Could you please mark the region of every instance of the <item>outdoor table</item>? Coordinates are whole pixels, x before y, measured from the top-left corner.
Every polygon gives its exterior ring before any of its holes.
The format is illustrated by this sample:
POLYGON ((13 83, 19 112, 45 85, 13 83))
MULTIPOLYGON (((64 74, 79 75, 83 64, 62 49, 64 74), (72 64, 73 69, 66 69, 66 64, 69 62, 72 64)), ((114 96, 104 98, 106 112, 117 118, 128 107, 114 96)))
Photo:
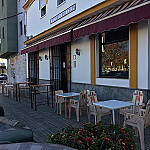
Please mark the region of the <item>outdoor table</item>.
POLYGON ((31 107, 33 110, 33 105, 32 94, 34 94, 34 98, 35 110, 36 112, 36 94, 45 93, 47 93, 47 103, 48 107, 49 105, 48 93, 51 92, 52 96, 52 109, 53 107, 53 84, 43 84, 39 85, 33 85, 29 86, 31 87, 31 107), (47 87, 47 91, 46 89, 46 91, 39 91, 35 89, 40 87, 47 87), (48 88, 49 87, 51 87, 51 89, 48 88))
MULTIPOLYGON (((30 84, 34 83, 32 82, 18 82, 14 85, 16 85, 16 101, 18 101, 18 93, 19 85, 20 85, 23 84, 21 85, 25 84, 29 84, 30 87, 30 84)), ((19 103, 20 101, 20 93, 19 95, 19 103)))
POLYGON ((12 84, 7 84, 5 85, 4 85, 6 89, 6 94, 8 97, 9 89, 11 90, 11 98, 13 98, 13 89, 14 85, 12 84))
POLYGON ((108 109, 112 110, 113 120, 113 124, 115 124, 115 112, 114 111, 118 109, 126 107, 133 106, 136 104, 134 103, 127 102, 116 100, 106 100, 108 101, 104 101, 95 103, 92 104, 95 106, 94 108, 95 116, 95 125, 97 121, 96 119, 96 106, 102 107, 108 109))
MULTIPOLYGON (((56 100, 58 97, 63 97, 65 99, 65 118, 67 118, 67 98, 73 98, 74 97, 80 96, 80 93, 70 92, 70 93, 62 93, 62 94, 56 94, 56 100)), ((58 114, 58 103, 57 103, 57 114, 58 114)), ((57 100, 56 101, 57 101, 57 100)))
POLYGON ((4 86, 7 84, 3 82, 4 83, 0 83, 0 84, 2 87, 2 94, 4 94, 4 86))

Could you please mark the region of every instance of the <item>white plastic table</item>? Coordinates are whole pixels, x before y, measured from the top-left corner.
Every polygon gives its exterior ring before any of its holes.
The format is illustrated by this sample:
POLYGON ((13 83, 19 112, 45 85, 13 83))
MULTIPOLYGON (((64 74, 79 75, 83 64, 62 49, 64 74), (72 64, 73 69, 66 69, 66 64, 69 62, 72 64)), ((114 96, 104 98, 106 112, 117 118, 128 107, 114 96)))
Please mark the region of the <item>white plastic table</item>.
MULTIPOLYGON (((56 98, 61 97, 63 97, 65 100, 65 118, 67 118, 67 98, 71 98, 75 97, 80 96, 80 93, 71 92, 69 93, 56 94, 56 98)), ((57 104, 57 115, 58 113, 58 102, 57 104)))
MULTIPOLYGON (((112 110, 113 120, 113 124, 115 124, 115 112, 114 111, 118 109, 130 106, 134 106, 136 104, 128 102, 127 102, 116 100, 106 100, 108 101, 97 102, 92 104, 95 106, 94 108, 95 116, 95 125, 97 121, 96 119, 96 106, 102 107, 108 109, 112 110)), ((134 114, 134 109, 133 112, 134 114)))

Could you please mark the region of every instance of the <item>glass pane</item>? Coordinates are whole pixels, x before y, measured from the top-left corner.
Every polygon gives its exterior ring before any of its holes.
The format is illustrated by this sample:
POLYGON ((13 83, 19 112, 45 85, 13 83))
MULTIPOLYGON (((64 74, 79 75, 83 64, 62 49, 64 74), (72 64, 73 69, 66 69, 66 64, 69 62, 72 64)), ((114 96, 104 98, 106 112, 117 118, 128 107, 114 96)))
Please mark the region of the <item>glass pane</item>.
POLYGON ((101 77, 109 77, 124 78, 128 78, 129 62, 129 41, 127 40, 128 41, 117 42, 109 44, 102 45, 102 70, 101 77))

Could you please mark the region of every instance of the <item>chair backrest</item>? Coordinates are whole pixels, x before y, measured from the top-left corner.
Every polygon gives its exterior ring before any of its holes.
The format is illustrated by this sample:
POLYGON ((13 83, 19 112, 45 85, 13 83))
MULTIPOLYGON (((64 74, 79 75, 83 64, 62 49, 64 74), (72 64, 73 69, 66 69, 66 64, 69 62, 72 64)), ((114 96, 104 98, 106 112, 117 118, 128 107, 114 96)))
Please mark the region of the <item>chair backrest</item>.
POLYGON ((58 94, 62 94, 63 92, 63 90, 57 90, 56 92, 55 90, 55 95, 58 94))
POLYGON ((97 93, 94 91, 90 91, 90 96, 95 96, 93 95, 97 93))
POLYGON ((86 109, 87 105, 87 91, 86 90, 82 90, 80 93, 79 100, 79 105, 80 109, 81 107, 85 109, 86 109))
POLYGON ((95 92, 93 96, 90 96, 89 94, 88 99, 88 103, 91 104, 95 102, 98 102, 96 93, 95 92))
POLYGON ((146 107, 146 110, 144 120, 144 126, 145 128, 149 126, 150 126, 150 101, 149 99, 146 107))
POLYGON ((88 104, 90 107, 90 112, 94 112, 94 105, 91 105, 95 102, 98 102, 97 97, 95 92, 93 96, 90 96, 89 94, 88 99, 88 104))
POLYGON ((143 92, 141 91, 135 90, 135 93, 134 91, 133 96, 132 103, 135 103, 136 107, 138 105, 142 105, 143 103, 143 92))

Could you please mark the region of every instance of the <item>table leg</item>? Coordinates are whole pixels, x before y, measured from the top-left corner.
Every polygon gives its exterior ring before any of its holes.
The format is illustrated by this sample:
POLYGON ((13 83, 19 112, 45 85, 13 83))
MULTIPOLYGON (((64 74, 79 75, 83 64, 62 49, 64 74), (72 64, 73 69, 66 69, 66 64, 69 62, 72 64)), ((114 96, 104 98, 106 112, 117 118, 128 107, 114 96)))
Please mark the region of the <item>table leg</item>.
POLYGON ((19 103, 20 101, 20 87, 19 89, 19 103))
POLYGON ((115 114, 114 110, 112 110, 113 119, 113 123, 115 126, 115 114))
POLYGON ((57 115, 58 113, 58 96, 56 96, 56 101, 57 111, 57 115))
POLYGON ((49 91, 48 93, 48 85, 47 87, 47 104, 49 107, 49 102, 48 95, 49 91))
POLYGON ((36 91, 35 90, 34 95, 35 99, 34 97, 35 108, 35 112, 36 110, 36 91))
POLYGON ((18 90, 17 92, 18 88, 16 83, 16 101, 18 101, 18 96, 17 98, 18 94, 18 92, 17 94, 18 90))
POLYGON ((6 95, 8 96, 8 91, 9 93, 8 88, 10 87, 6 86, 6 93, 7 91, 6 95))
POLYGON ((4 84, 2 84, 2 94, 4 94, 4 84))
POLYGON ((67 98, 65 98, 65 118, 67 118, 67 98))
POLYGON ((97 121, 96 108, 96 106, 94 106, 95 119, 95 126, 97 122, 97 121))
POLYGON ((52 96, 51 94, 52 98, 52 109, 54 107, 53 104, 53 84, 51 87, 51 92, 52 96))
POLYGON ((30 94, 31 98, 30 96, 31 100, 31 109, 33 109, 33 105, 32 92, 32 87, 30 90, 31 93, 30 94))

